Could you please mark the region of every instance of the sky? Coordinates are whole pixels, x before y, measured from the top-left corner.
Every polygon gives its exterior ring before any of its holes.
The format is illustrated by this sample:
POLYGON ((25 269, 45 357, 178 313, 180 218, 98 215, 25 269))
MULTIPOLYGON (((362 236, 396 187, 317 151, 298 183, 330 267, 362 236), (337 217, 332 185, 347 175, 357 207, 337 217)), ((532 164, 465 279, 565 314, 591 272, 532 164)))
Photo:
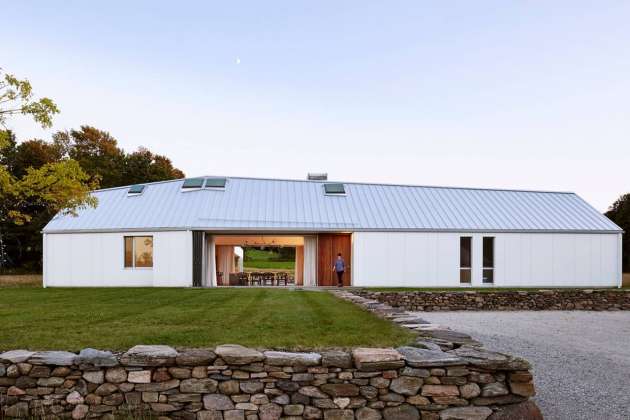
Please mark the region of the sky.
POLYGON ((43 130, 27 118, 14 118, 9 125, 21 140, 50 137, 53 132, 88 125, 110 132, 127 152, 143 146, 168 157, 189 176, 216 175, 303 179, 308 172, 328 172, 330 180, 563 191, 574 191, 602 211, 630 187, 630 7, 629 1, 271 1, 169 2, 12 1, 3 3, 0 30, 0 66, 7 72, 30 79, 37 95, 52 97, 61 109, 51 130, 43 130))

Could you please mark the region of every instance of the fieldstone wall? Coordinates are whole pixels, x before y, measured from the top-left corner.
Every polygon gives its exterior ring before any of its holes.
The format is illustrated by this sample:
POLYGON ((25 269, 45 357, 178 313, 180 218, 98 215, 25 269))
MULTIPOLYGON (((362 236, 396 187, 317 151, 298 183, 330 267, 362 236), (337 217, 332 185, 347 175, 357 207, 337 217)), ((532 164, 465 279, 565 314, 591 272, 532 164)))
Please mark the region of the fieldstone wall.
POLYGON ((85 348, 78 354, 62 351, 33 352, 22 350, 8 351, 0 354, 0 417, 13 418, 81 419, 86 418, 176 418, 202 420, 264 420, 281 418, 390 420, 445 419, 477 419, 540 418, 540 413, 528 398, 535 394, 529 362, 521 359, 489 351, 472 343, 430 347, 426 342, 395 349, 358 348, 351 351, 333 350, 299 353, 259 350, 229 344, 210 349, 176 349, 166 346, 137 346, 122 354, 85 348))
POLYGON ((379 292, 359 289, 353 291, 356 295, 412 311, 457 311, 474 310, 485 311, 518 310, 590 310, 599 311, 630 310, 630 291, 621 289, 602 289, 598 290, 578 289, 566 289, 519 291, 507 291, 495 290, 486 292, 468 291, 439 292, 423 291, 379 292))

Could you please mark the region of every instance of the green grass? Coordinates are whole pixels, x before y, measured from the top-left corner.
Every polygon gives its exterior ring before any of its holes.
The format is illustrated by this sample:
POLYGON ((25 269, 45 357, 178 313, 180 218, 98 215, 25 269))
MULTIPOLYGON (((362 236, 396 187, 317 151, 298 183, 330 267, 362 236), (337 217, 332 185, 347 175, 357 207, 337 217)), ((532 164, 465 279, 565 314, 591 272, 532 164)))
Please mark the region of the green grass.
POLYGON ((274 270, 294 270, 295 266, 295 259, 290 260, 282 259, 280 254, 276 251, 272 249, 261 250, 254 248, 245 248, 244 268, 248 269, 248 271, 257 270, 263 270, 267 269, 274 270))
POLYGON ((244 261, 244 268, 249 270, 258 269, 263 269, 286 270, 293 270, 296 264, 292 261, 266 261, 258 260, 256 261, 244 261))
POLYGON ((262 249, 250 248, 246 247, 244 251, 245 255, 245 260, 254 260, 261 261, 274 260, 278 260, 280 257, 279 253, 271 249, 261 250, 262 249))
POLYGON ((404 344, 412 339, 411 333, 375 316, 353 304, 341 300, 326 292, 299 291, 258 288, 252 289, 175 289, 153 288, 2 288, 0 292, 0 350, 23 348, 35 350, 55 349, 75 351, 88 347, 121 351, 137 344, 165 344, 175 346, 207 347, 225 343, 235 343, 247 346, 284 349, 313 349, 325 347, 392 346, 404 344))

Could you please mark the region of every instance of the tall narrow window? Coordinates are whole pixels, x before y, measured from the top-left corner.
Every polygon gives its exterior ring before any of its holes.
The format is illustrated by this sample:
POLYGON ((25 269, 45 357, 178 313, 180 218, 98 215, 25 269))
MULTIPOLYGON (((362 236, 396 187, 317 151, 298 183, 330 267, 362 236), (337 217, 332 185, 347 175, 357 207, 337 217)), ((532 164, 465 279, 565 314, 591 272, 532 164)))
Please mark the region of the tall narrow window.
POLYGON ((471 274, 472 264, 472 237, 460 237, 460 283, 465 284, 470 284, 472 276, 471 274))
POLYGON ((124 268, 149 268, 153 267, 153 236, 124 236, 124 268))
POLYGON ((483 275, 482 279, 483 283, 494 283, 494 237, 483 237, 483 275))

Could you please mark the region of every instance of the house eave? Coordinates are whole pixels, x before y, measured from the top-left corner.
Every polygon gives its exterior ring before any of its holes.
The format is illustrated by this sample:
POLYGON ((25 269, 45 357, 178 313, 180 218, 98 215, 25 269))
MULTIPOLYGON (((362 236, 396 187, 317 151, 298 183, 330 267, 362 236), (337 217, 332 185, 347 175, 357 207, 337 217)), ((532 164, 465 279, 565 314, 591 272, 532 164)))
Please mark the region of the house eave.
POLYGON ((267 232, 293 234, 334 233, 371 232, 414 233, 506 233, 518 234, 529 233, 542 234, 546 233, 561 234, 620 234, 625 233, 621 230, 571 230, 549 229, 454 229, 414 228, 405 229, 399 228, 395 229, 387 228, 328 228, 324 227, 304 228, 269 227, 244 227, 240 228, 228 227, 211 227, 192 226, 188 227, 148 227, 126 228, 88 229, 55 229, 42 231, 43 234, 65 234, 88 233, 155 232, 180 231, 185 231, 200 230, 208 232, 219 232, 224 234, 235 233, 242 233, 267 232))

